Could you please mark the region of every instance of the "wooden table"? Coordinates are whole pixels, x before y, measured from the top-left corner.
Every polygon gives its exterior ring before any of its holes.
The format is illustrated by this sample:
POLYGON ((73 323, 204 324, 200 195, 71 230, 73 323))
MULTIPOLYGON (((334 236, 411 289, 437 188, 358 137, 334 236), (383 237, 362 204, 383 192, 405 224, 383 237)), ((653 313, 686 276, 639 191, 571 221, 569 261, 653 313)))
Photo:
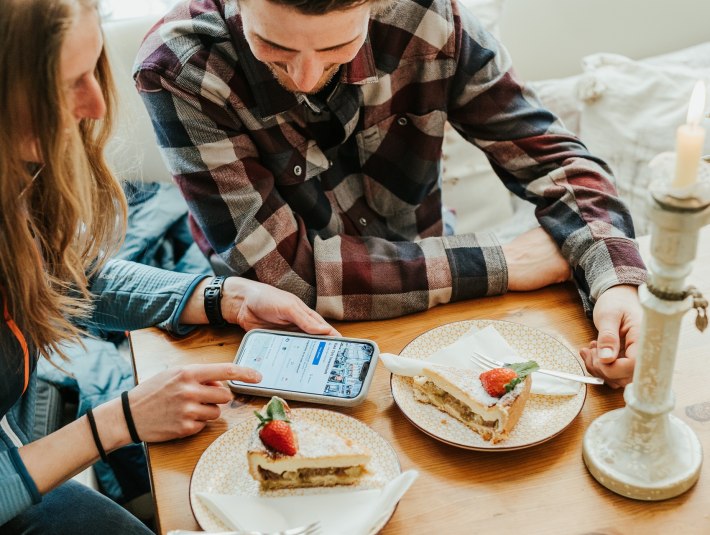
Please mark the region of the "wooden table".
MULTIPOLYGON (((454 534, 523 532, 527 534, 553 534, 710 533, 710 485, 705 467, 697 485, 682 496, 662 502, 640 502, 618 496, 597 483, 586 470, 581 453, 583 434, 591 422, 602 413, 623 406, 622 392, 603 387, 590 387, 583 411, 565 431, 548 442, 525 450, 509 452, 473 452, 445 445, 420 432, 405 419, 393 401, 390 390, 390 374, 379 365, 367 400, 358 408, 339 410, 366 423, 389 441, 397 452, 403 470, 417 468, 421 476, 403 499, 382 534, 454 534)), ((499 319, 522 323, 545 331, 575 350, 596 337, 592 323, 584 317, 577 292, 570 283, 528 293, 519 293, 440 306, 426 312, 386 321, 335 324, 343 335, 375 339, 382 351, 397 353, 416 336, 444 323, 472 319, 499 319)), ((191 511, 188 494, 191 474, 202 452, 220 435, 240 421, 253 417, 252 410, 261 406, 264 398, 236 399, 220 418, 196 436, 167 443, 149 445, 147 449, 160 532, 176 528, 199 529, 191 511)), ((243 333, 237 329, 217 330, 205 328, 180 341, 156 329, 146 329, 130 334, 137 379, 143 380, 167 367, 196 362, 224 362, 232 360, 243 333)), ((674 380, 676 403, 674 414, 692 426, 706 450, 710 452, 710 331, 702 335, 694 328, 694 313, 687 314, 684 320, 674 380)), ((710 296, 710 228, 703 232, 691 282, 710 296)))

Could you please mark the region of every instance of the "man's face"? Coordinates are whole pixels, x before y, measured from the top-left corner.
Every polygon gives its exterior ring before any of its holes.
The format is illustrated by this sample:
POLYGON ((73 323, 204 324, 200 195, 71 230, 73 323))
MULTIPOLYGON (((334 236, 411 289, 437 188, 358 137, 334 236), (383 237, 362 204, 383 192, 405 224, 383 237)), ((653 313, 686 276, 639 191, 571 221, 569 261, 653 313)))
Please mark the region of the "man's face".
POLYGON ((354 58, 366 39, 370 12, 369 2, 345 10, 332 12, 321 15, 306 15, 291 7, 274 3, 268 0, 241 0, 239 4, 247 41, 255 57, 267 65, 283 87, 289 91, 313 94, 323 88, 338 70, 339 66, 349 62, 354 58))

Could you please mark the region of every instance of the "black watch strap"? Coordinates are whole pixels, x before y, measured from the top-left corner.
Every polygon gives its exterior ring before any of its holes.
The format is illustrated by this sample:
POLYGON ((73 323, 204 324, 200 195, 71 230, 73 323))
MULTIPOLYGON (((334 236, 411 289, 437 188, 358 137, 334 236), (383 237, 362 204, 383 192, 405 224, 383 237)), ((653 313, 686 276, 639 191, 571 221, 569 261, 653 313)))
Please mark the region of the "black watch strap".
POLYGON ((227 277, 222 276, 218 276, 213 278, 204 291, 204 310, 210 325, 215 326, 222 326, 226 324, 221 312, 221 307, 222 287, 227 277))

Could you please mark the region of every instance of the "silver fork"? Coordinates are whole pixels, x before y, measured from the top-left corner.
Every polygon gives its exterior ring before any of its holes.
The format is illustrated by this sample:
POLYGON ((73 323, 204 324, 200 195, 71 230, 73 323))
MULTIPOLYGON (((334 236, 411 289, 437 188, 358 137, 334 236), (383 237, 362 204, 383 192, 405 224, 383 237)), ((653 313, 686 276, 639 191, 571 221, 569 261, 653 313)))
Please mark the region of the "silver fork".
POLYGON ((211 532, 184 530, 170 530, 167 535, 203 535, 206 533, 212 535, 316 535, 320 534, 320 522, 317 521, 307 525, 280 531, 273 532, 251 531, 233 531, 211 532))
MULTIPOLYGON (((541 368, 535 371, 540 373, 565 379, 588 384, 600 385, 604 384, 604 380, 596 377, 568 373, 560 371, 550 370, 541 368)), ((489 369, 501 367, 505 367, 507 363, 490 358, 485 356, 480 353, 473 351, 473 355, 469 357, 476 364, 485 369, 489 369)))

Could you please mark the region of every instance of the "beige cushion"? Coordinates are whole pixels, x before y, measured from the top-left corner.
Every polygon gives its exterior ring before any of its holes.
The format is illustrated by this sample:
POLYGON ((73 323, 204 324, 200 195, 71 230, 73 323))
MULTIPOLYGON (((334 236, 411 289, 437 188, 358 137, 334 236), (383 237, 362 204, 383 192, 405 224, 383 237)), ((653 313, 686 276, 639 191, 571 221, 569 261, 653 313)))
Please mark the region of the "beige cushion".
MULTIPOLYGON (((463 139, 451 126, 447 125, 443 146, 443 176, 442 193, 444 205, 454 211, 456 216, 455 230, 457 234, 486 230, 501 224, 513 215, 513 210, 510 192, 505 188, 492 170, 488 161, 483 152, 463 139)), ((504 4, 503 0, 460 0, 461 4, 478 18, 486 29, 494 35, 499 35, 498 21, 504 4)))
POLYGON ((146 33, 156 21, 157 16, 108 22, 103 25, 106 45, 116 84, 118 95, 117 124, 113 135, 106 152, 109 163, 114 171, 121 179, 170 182, 172 179, 162 159, 150 120, 132 79, 132 67, 139 47, 146 33))

